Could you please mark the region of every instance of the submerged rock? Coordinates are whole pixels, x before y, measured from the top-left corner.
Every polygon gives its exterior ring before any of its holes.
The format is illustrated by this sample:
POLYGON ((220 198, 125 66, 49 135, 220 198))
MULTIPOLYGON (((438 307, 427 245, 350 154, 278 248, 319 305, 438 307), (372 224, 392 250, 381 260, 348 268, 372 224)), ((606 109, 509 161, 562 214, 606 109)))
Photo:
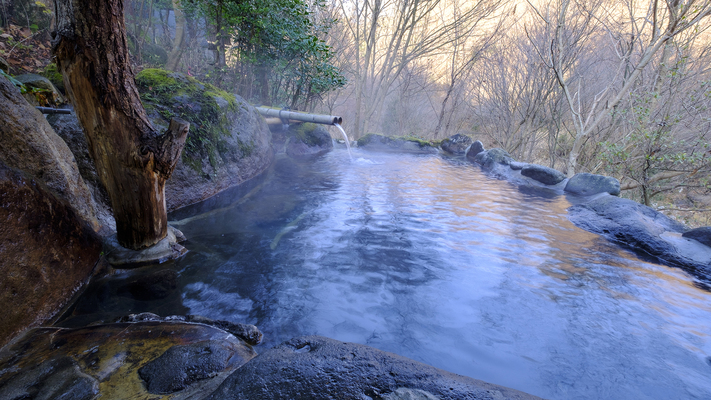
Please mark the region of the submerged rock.
POLYGON ((620 184, 618 180, 612 177, 587 173, 578 173, 569 180, 564 189, 567 192, 583 196, 587 196, 605 192, 616 196, 620 194, 620 184))
POLYGON ((521 168, 521 175, 525 176, 547 185, 555 185, 561 182, 566 179, 566 175, 561 172, 551 168, 535 164, 528 164, 521 168))
POLYGON ((308 399, 312 400, 327 399, 402 399, 417 393, 420 399, 436 398, 441 400, 492 399, 535 399, 536 397, 515 390, 447 372, 400 356, 363 345, 343 342, 317 336, 305 336, 292 339, 255 357, 227 378, 209 398, 213 400, 244 399, 308 399))
POLYGON ((363 148, 369 150, 389 152, 418 153, 432 154, 438 152, 436 145, 431 142, 412 137, 390 137, 382 135, 370 133, 357 140, 357 144, 359 148, 363 148))
POLYGON ((121 294, 125 293, 138 300, 145 301, 167 298, 177 287, 178 273, 172 270, 165 269, 153 272, 144 276, 133 279, 119 289, 117 293, 121 294))
POLYGON ((89 225, 78 216, 75 210, 42 184, 22 173, 9 168, 0 161, 0 255, 0 305, 3 315, 0 327, 0 346, 4 345, 15 335, 26 328, 40 324, 49 319, 70 300, 73 295, 90 275, 100 257, 101 241, 89 225))
POLYGON ((445 151, 452 154, 457 155, 464 155, 468 147, 472 144, 473 140, 468 136, 460 134, 456 134, 442 141, 440 147, 445 151))
POLYGON ((604 195, 586 203, 573 206, 568 208, 569 218, 576 226, 597 234, 641 252, 654 257, 664 263, 689 269, 704 274, 711 272, 711 248, 695 241, 682 236, 686 229, 683 225, 649 207, 630 200, 608 195, 604 195))

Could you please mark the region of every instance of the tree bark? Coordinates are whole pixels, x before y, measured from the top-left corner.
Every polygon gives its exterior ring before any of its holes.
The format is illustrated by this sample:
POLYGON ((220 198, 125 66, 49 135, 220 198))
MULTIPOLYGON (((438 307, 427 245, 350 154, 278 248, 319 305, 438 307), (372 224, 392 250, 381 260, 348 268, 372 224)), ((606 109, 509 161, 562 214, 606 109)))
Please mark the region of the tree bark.
POLYGON ((164 193, 164 185, 174 169, 184 145, 189 126, 185 121, 174 119, 166 133, 161 135, 152 127, 140 100, 130 65, 126 35, 122 0, 89 1, 71 0, 55 0, 57 27, 53 40, 53 50, 69 96, 86 135, 90 154, 94 160, 99 177, 109 193, 115 216, 118 242, 126 248, 141 249, 157 243, 167 235, 167 217, 164 193))

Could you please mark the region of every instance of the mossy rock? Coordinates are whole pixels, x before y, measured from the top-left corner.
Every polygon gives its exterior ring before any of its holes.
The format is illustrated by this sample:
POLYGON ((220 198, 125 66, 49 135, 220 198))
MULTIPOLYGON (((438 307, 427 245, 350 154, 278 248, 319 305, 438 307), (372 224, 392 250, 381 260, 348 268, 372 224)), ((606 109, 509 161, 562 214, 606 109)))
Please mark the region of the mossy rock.
POLYGON ((369 133, 357 140, 358 148, 363 148, 371 150, 399 152, 420 153, 438 153, 439 142, 428 141, 413 136, 391 137, 373 133, 369 133))
POLYGON ((35 74, 24 74, 13 77, 16 81, 20 82, 23 86, 21 90, 24 96, 32 105, 39 106, 53 106, 63 104, 65 100, 61 93, 53 84, 50 80, 43 76, 35 74))
POLYGON ((322 125, 311 123, 300 123, 298 124, 292 124, 287 131, 288 140, 285 145, 286 147, 285 152, 292 156, 301 156, 319 154, 333 149, 333 141, 327 129, 322 125))
POLYGON ((329 146, 329 143, 332 148, 332 142, 330 136, 327 131, 323 126, 313 123, 304 123, 296 126, 295 132, 298 138, 306 144, 310 146, 329 146))
POLYGON ((160 69, 145 69, 136 76, 136 82, 144 105, 151 121, 158 131, 165 131, 172 117, 180 117, 191 124, 181 159, 166 186, 166 200, 168 209, 172 210, 201 201, 218 193, 252 178, 266 169, 273 159, 270 132, 264 120, 252 106, 240 97, 186 75, 160 69))
MULTIPOLYGON (((179 117, 191 123, 182 160, 197 171, 201 171, 202 160, 207 158, 213 169, 217 168, 220 155, 227 148, 226 138, 230 136, 230 123, 226 115, 227 113, 237 111, 237 103, 235 95, 225 92, 212 85, 201 82, 192 77, 179 73, 158 69, 145 69, 136 76, 136 82, 146 111, 154 122, 161 121, 164 128, 172 117, 179 117)), ((243 150, 248 153, 249 146, 245 143, 243 150)))

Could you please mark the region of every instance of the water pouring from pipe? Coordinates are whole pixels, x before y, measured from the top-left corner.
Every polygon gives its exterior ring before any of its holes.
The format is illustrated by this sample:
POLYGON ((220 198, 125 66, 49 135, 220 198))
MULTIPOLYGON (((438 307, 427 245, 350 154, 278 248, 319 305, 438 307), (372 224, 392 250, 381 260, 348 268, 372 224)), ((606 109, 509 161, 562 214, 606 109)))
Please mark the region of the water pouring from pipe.
POLYGON ((333 125, 337 127, 343 135, 346 145, 350 159, 352 160, 352 155, 350 147, 349 139, 346 133, 339 123, 334 123, 333 125))
POLYGON ((295 111, 265 107, 255 107, 258 112, 265 117, 278 118, 287 126, 290 120, 315 123, 319 124, 332 125, 336 126, 340 131, 345 139, 346 145, 350 159, 352 160, 352 155, 350 147, 350 143, 347 135, 341 126, 343 119, 339 116, 327 115, 311 114, 295 111))

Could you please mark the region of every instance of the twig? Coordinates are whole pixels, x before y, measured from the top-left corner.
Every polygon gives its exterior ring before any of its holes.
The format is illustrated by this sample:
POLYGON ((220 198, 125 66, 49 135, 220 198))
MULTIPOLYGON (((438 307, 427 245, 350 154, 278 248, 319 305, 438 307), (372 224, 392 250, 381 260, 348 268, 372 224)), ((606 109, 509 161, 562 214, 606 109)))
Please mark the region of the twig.
POLYGON ((38 30, 38 31, 31 35, 16 43, 11 49, 8 53, 7 55, 8 59, 9 57, 17 46, 28 40, 32 38, 44 30, 38 30))

